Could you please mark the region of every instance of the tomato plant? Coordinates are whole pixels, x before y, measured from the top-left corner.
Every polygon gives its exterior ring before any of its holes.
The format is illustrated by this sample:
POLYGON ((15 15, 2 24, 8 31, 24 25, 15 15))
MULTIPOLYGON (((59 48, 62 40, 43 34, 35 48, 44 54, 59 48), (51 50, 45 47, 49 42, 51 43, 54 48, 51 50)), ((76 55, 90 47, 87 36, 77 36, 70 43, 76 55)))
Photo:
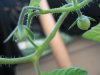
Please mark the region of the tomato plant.
MULTIPOLYGON (((90 21, 89 17, 86 16, 81 13, 80 9, 87 5, 93 0, 84 0, 81 2, 76 1, 78 0, 72 0, 67 2, 69 3, 62 6, 62 7, 50 9, 48 10, 44 10, 39 7, 40 0, 30 0, 30 2, 29 6, 27 6, 23 7, 23 8, 20 15, 17 26, 14 30, 8 37, 4 42, 10 41, 8 40, 12 37, 14 37, 14 40, 21 40, 25 39, 29 41, 35 48, 36 49, 35 52, 30 55, 22 57, 16 58, 0 58, 0 64, 14 64, 21 63, 32 62, 34 65, 35 69, 37 73, 37 75, 87 75, 87 71, 84 70, 80 68, 73 67, 71 68, 59 69, 49 72, 41 72, 39 64, 39 60, 44 50, 44 48, 46 48, 51 40, 53 39, 57 31, 60 27, 64 20, 68 15, 69 13, 74 11, 77 12, 78 16, 78 17, 74 23, 73 23, 71 27, 75 25, 77 22, 77 25, 80 29, 85 30, 87 30, 90 26, 90 21), (34 41, 34 34, 31 30, 30 27, 32 18, 35 16, 44 14, 48 14, 49 13, 62 13, 57 22, 56 25, 50 34, 46 37, 44 42, 40 45, 35 44, 34 41), (27 22, 27 24, 25 25, 23 25, 23 22, 26 14, 28 15, 27 22)), ((98 26, 98 27, 91 28, 93 29, 89 31, 84 34, 83 37, 91 38, 88 36, 92 35, 90 36, 94 35, 91 33, 94 32, 96 36, 97 35, 99 34, 95 32, 98 31, 95 29, 98 29, 99 25, 98 26)), ((94 39, 97 39, 95 36, 94 39)))

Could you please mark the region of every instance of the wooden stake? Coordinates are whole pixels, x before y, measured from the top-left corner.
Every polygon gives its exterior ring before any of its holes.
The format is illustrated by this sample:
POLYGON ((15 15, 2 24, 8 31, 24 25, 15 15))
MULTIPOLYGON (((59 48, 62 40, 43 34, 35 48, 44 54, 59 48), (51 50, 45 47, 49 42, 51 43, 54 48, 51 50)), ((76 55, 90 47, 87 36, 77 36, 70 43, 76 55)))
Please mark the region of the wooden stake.
MULTIPOLYGON (((54 56, 56 61, 57 61, 58 66, 62 68, 67 67, 71 67, 72 65, 71 61, 69 57, 68 51, 61 38, 59 34, 59 30, 56 34, 56 35, 52 41, 50 43, 51 49, 52 47, 52 52, 54 56)), ((54 27, 55 23, 56 24, 54 19, 52 15, 53 14, 45 14, 47 15, 43 15, 39 17, 39 19, 41 23, 43 30, 46 36, 51 32, 54 27)), ((50 8, 49 7, 48 4, 46 0, 41 0, 40 6, 41 8, 46 10, 50 8)))

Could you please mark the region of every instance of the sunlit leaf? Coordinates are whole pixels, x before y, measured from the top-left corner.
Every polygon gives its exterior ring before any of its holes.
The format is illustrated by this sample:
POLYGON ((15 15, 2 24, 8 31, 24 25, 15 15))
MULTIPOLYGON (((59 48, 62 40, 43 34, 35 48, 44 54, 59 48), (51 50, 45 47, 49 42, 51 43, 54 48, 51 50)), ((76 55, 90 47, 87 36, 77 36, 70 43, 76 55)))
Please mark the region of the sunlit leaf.
POLYGON ((41 74, 43 75, 87 75, 87 72, 86 71, 79 68, 67 68, 63 69, 59 69, 49 72, 45 72, 41 74))
POLYGON ((84 37, 84 38, 96 41, 100 42, 100 22, 99 24, 93 27, 88 31, 83 34, 82 37, 84 37))

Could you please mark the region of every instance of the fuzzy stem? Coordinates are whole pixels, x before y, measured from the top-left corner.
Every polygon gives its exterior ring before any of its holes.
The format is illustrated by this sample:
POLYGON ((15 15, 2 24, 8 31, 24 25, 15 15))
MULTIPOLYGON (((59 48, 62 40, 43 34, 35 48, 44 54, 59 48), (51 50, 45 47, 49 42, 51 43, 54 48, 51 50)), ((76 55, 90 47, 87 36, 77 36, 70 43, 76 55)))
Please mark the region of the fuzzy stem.
POLYGON ((82 11, 81 13, 80 9, 76 10, 76 11, 78 15, 78 16, 82 16, 82 11))
POLYGON ((27 26, 29 29, 30 27, 32 18, 30 18, 30 15, 32 14, 28 14, 27 21, 26 27, 27 26))
POLYGON ((54 37, 56 33, 60 27, 64 20, 68 14, 68 11, 67 13, 65 12, 63 13, 62 14, 58 20, 53 30, 52 31, 47 37, 41 46, 39 51, 39 55, 41 55, 45 47, 47 47, 47 46, 49 43, 54 37))
POLYGON ((21 63, 30 62, 31 60, 30 59, 31 55, 29 56, 28 56, 17 58, 0 58, 0 64, 16 64, 21 63))
MULTIPOLYGON (((28 16, 27 20, 27 24, 26 24, 29 29, 30 27, 31 22, 32 18, 31 15, 32 11, 42 10, 39 8, 41 7, 36 6, 38 7, 30 6, 26 6, 28 10, 27 13, 28 11, 27 18, 28 16)), ((34 13, 34 12, 33 11, 33 13, 34 13)))
MULTIPOLYGON (((66 8, 65 7, 55 8, 47 10, 36 11, 35 13, 38 14, 43 14, 54 13, 58 13, 67 12, 76 11, 74 10, 79 9, 83 7, 88 4, 91 0, 84 0, 84 1, 78 4, 76 5, 78 6, 73 7, 75 6, 71 6, 66 8)), ((34 13, 33 12, 33 14, 34 14, 34 13)))
POLYGON ((38 47, 33 41, 32 39, 28 37, 27 39, 37 50, 38 47))
POLYGON ((73 5, 76 6, 77 6, 77 0, 73 0, 73 5))
POLYGON ((41 70, 40 69, 39 62, 37 61, 35 62, 33 62, 35 71, 36 71, 36 75, 41 75, 41 70))
POLYGON ((26 8, 24 7, 21 12, 19 17, 18 24, 19 25, 23 25, 23 21, 26 10, 26 8))
MULTIPOLYGON (((82 16, 82 14, 80 10, 81 9, 77 9, 76 11, 78 15, 78 16, 82 16)), ((73 5, 76 6, 77 6, 78 3, 77 0, 73 0, 73 5)))
MULTIPOLYGON (((31 13, 31 14, 28 14, 27 24, 26 25, 27 27, 30 28, 31 22, 33 17, 36 15, 31 13)), ((34 12, 33 12, 34 13, 34 12)))

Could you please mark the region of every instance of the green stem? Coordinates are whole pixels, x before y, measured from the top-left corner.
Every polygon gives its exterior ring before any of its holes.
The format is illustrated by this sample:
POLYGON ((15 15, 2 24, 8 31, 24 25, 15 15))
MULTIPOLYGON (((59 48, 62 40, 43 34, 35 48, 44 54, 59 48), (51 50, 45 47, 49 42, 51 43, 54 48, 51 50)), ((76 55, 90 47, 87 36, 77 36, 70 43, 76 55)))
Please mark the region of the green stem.
POLYGON ((43 10, 34 12, 33 15, 34 13, 39 14, 43 14, 54 13, 58 13, 67 12, 76 11, 74 10, 79 9, 83 7, 88 4, 91 0, 84 0, 84 1, 78 4, 76 5, 78 6, 73 7, 75 6, 71 6, 66 8, 65 7, 55 8, 47 10, 43 10))
MULTIPOLYGON (((32 19, 35 15, 36 14, 28 14, 28 17, 26 26, 29 28, 30 28, 31 23, 32 19)), ((33 13, 34 13, 34 12, 33 11, 33 13)))
MULTIPOLYGON (((80 10, 81 9, 77 9, 76 11, 78 15, 78 16, 82 16, 82 14, 80 10)), ((78 3, 77 0, 73 0, 73 5, 76 6, 77 6, 78 3)))
POLYGON ((4 43, 8 42, 17 30, 18 28, 18 26, 15 27, 15 28, 10 34, 4 41, 4 43))
POLYGON ((30 15, 32 14, 28 14, 27 23, 26 25, 29 29, 30 27, 32 18, 30 18, 30 15))
POLYGON ((78 16, 82 16, 82 11, 81 13, 80 9, 76 10, 76 11, 78 15, 78 16))
MULTIPOLYGON (((40 7, 37 6, 37 7, 34 7, 34 6, 26 6, 28 10, 29 9, 27 12, 28 12, 27 24, 26 24, 28 28, 30 28, 31 20, 32 20, 33 16, 31 16, 31 14, 34 9, 35 11, 41 10, 40 7), (30 10, 31 9, 31 10, 30 10)), ((34 12, 33 13, 34 13, 34 12)))
POLYGON ((35 52, 27 56, 16 58, 0 58, 0 64, 14 64, 23 63, 36 61, 39 57, 39 55, 37 55, 38 53, 36 50, 35 52))
POLYGON ((77 4, 77 0, 73 0, 73 5, 76 6, 77 6, 78 2, 77 4))
MULTIPOLYGON (((24 25, 23 24, 24 16, 26 12, 30 12, 29 13, 31 12, 27 11, 28 9, 37 10, 42 10, 38 7, 28 6, 27 6, 23 7, 23 8, 19 17, 18 24, 20 26, 24 25)), ((29 15, 29 14, 28 13, 28 15, 29 15)))
POLYGON ((31 56, 32 55, 27 56, 18 58, 0 58, 0 64, 16 64, 20 63, 31 62, 31 58, 30 60, 31 56))
POLYGON ((23 22, 24 16, 26 12, 26 8, 24 6, 20 14, 18 22, 18 25, 23 25, 23 22))
POLYGON ((60 27, 64 20, 68 14, 68 11, 67 13, 66 12, 62 13, 62 14, 58 20, 53 30, 52 31, 47 37, 41 46, 39 51, 39 55, 41 55, 43 51, 44 48, 47 47, 47 46, 49 43, 54 37, 56 33, 60 27))
POLYGON ((38 46, 34 43, 32 39, 28 37, 29 38, 27 38, 30 43, 37 49, 38 49, 38 46))
POLYGON ((37 61, 35 62, 33 62, 35 71, 36 71, 36 75, 41 75, 41 70, 40 69, 39 62, 37 61))

